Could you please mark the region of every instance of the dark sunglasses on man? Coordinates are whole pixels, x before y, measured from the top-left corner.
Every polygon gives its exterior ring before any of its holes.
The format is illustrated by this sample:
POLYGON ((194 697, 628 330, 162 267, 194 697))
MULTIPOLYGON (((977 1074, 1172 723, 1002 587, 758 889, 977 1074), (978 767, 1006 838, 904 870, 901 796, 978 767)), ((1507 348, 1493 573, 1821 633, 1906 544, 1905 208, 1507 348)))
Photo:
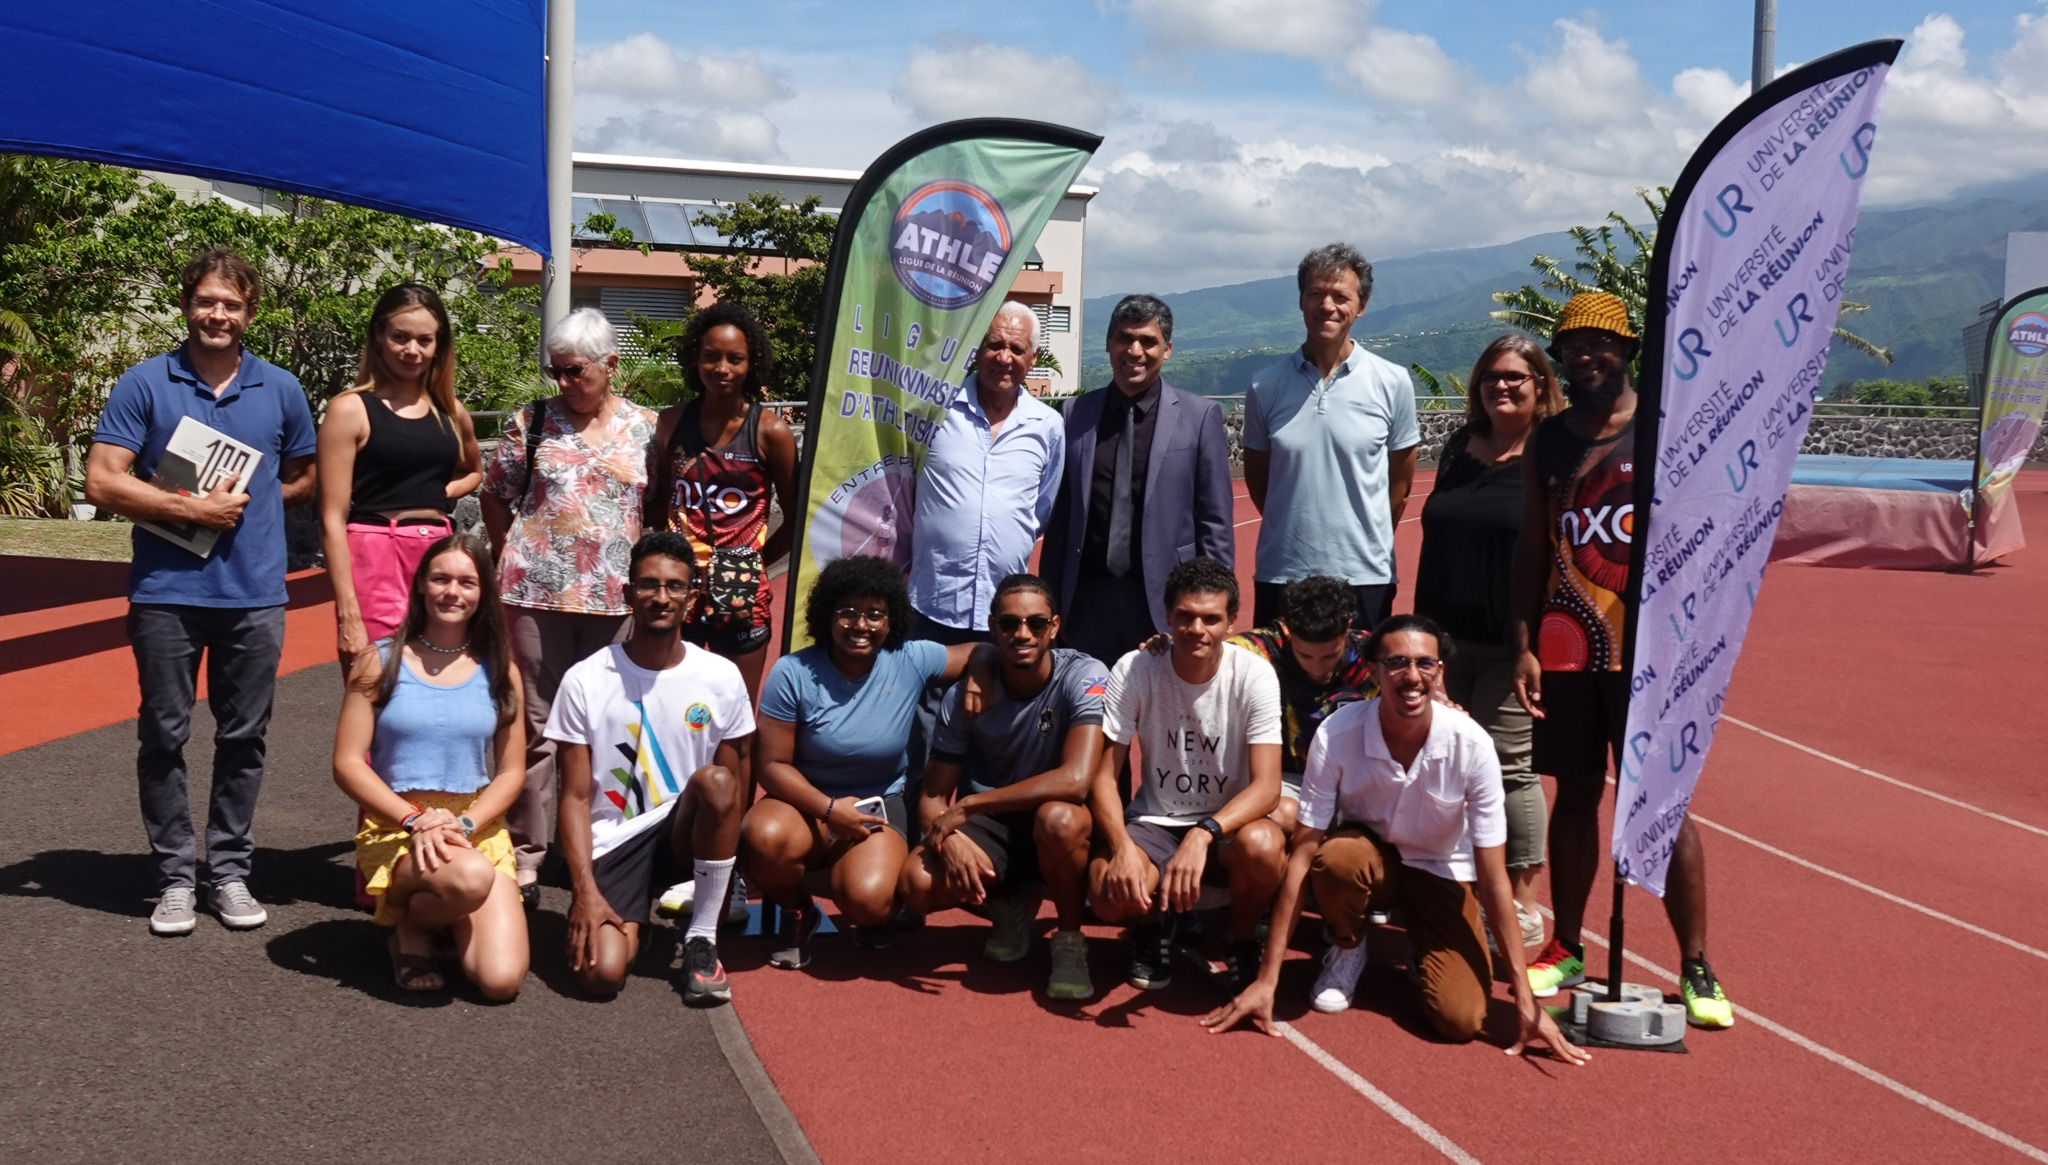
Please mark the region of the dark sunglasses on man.
POLYGON ((1051 625, 1052 617, 1043 615, 1020 616, 1011 614, 1006 614, 996 617, 996 624, 999 631, 1005 634, 1014 634, 1022 627, 1027 627, 1032 635, 1043 635, 1051 625))

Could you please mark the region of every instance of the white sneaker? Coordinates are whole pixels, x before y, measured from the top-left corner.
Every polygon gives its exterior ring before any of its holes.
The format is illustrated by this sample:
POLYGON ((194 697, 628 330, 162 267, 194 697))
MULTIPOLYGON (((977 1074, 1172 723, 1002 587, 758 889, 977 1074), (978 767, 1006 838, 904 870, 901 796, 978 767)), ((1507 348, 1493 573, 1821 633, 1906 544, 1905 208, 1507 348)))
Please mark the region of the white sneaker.
POLYGON ((1357 946, 1349 949, 1333 946, 1328 949, 1323 957, 1323 967, 1312 987, 1311 1005, 1314 1010, 1324 1013, 1336 1013, 1349 1009, 1352 1004, 1357 984, 1367 960, 1366 942, 1362 938, 1357 946))
POLYGON ((726 917, 727 925, 742 925, 750 922, 751 914, 746 884, 742 875, 735 870, 731 878, 726 917))
POLYGON ((196 892, 193 886, 177 885, 163 889, 159 903, 148 920, 152 934, 164 936, 173 936, 191 933, 196 927, 196 892))
POLYGON ((684 914, 691 910, 694 902, 694 879, 680 882, 669 887, 657 900, 657 909, 660 913, 671 916, 684 914))
POLYGON ((211 904, 213 911, 228 929, 243 930, 261 927, 267 920, 267 913, 252 895, 243 881, 235 880, 216 884, 211 889, 211 904))

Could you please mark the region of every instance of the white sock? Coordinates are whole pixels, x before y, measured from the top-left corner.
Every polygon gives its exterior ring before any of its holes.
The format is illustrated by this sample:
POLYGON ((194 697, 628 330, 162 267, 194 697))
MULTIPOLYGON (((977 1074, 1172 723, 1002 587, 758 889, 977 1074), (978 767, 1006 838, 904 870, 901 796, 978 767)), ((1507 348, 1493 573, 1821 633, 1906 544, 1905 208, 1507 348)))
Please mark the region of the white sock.
POLYGON ((695 860, 693 865, 694 896, 690 922, 684 940, 701 937, 716 942, 718 929, 725 913, 729 883, 734 871, 736 858, 730 858, 718 861, 695 860))

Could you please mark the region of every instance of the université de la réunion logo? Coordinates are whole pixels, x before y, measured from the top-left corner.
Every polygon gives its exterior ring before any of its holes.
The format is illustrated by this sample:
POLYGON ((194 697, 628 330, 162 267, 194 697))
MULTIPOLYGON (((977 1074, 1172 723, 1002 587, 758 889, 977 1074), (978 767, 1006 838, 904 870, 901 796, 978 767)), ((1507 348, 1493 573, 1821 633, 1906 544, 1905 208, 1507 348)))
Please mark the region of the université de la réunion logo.
POLYGON ((988 293, 1010 250, 1012 237, 1007 219, 997 201, 981 188, 962 181, 944 180, 925 184, 903 200, 894 217, 890 255, 897 278, 916 299, 932 307, 948 310, 971 306, 988 293))
POLYGON ((2038 357, 2048 352, 2048 316, 2034 312, 2028 312, 2016 317, 2009 326, 2006 342, 2016 352, 2027 357, 2038 357))

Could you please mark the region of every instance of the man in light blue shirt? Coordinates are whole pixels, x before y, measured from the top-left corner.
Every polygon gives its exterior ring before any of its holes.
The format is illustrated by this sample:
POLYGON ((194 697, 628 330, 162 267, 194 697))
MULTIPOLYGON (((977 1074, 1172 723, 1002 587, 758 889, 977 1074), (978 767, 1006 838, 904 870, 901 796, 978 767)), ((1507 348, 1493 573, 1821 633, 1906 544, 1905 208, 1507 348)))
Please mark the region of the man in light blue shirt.
POLYGON ((1390 613, 1395 590, 1394 535, 1412 485, 1419 435, 1410 373, 1366 350, 1349 336, 1371 293, 1372 267, 1354 247, 1337 242, 1311 251, 1299 265, 1297 279, 1307 338, 1299 351, 1255 374, 1247 393, 1242 441, 1247 491, 1263 518, 1256 550, 1254 627, 1274 626, 1284 584, 1312 575, 1334 576, 1351 584, 1358 599, 1357 627, 1373 628, 1390 613))
POLYGON ((911 635, 951 645, 986 638, 988 610, 998 582, 1009 574, 1027 572, 1033 546, 1057 496, 1063 466, 1065 434, 1061 416, 1025 390, 1025 380, 1037 357, 1036 318, 1026 305, 1012 301, 1002 305, 981 346, 977 366, 948 409, 934 437, 917 485, 908 591, 913 613, 911 635))

